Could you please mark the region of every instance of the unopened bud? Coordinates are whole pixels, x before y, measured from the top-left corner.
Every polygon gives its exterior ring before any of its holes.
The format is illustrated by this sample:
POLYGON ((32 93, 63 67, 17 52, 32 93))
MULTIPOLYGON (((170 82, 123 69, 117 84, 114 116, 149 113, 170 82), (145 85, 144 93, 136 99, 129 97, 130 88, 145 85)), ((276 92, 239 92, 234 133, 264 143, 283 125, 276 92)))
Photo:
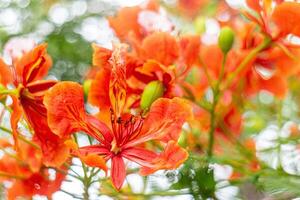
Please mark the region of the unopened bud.
POLYGON ((218 44, 221 49, 225 55, 226 54, 227 54, 230 49, 231 49, 234 42, 234 34, 233 30, 229 27, 223 27, 220 32, 219 38, 218 40, 218 44))
POLYGON ((87 96, 88 96, 89 91, 91 86, 92 80, 88 79, 89 80, 85 80, 83 84, 84 95, 87 96))
POLYGON ((164 92, 164 86, 162 82, 158 81, 153 81, 149 83, 148 83, 144 89, 144 91, 143 91, 140 104, 141 108, 142 109, 144 110, 150 107, 153 102, 157 99, 163 96, 164 92))

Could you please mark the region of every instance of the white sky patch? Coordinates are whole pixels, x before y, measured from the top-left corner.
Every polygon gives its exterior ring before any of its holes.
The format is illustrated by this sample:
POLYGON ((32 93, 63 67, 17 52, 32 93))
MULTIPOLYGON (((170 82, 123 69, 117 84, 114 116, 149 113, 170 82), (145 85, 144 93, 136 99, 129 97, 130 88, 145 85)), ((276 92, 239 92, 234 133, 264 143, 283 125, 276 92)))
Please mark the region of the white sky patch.
POLYGON ((145 29, 147 33, 157 31, 170 32, 173 30, 174 26, 168 19, 167 16, 164 15, 159 13, 147 10, 140 12, 138 16, 138 23, 145 29))
POLYGON ((62 25, 64 23, 69 19, 70 15, 70 14, 67 8, 59 4, 55 4, 57 5, 52 6, 49 12, 49 19, 54 23, 58 25, 62 25))
POLYGON ((256 141, 256 145, 257 155, 259 159, 263 161, 271 167, 277 169, 280 165, 287 173, 300 175, 300 151, 296 144, 288 143, 283 143, 280 141, 289 137, 291 133, 291 128, 297 125, 293 122, 290 121, 285 123, 280 130, 277 125, 271 125, 259 133, 255 139, 256 141))

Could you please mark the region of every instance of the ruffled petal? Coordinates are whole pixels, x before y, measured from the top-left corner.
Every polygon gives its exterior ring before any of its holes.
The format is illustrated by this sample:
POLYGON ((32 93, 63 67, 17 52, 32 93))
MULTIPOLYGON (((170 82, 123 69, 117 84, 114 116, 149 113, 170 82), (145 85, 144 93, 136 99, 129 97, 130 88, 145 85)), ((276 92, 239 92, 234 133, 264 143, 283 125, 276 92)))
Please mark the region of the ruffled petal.
POLYGON ((300 36, 300 23, 299 25, 300 17, 300 11, 299 13, 300 7, 300 3, 292 2, 284 2, 275 7, 272 17, 275 23, 278 27, 283 35, 289 34, 293 34, 297 36, 300 36))
POLYGON ((185 36, 181 38, 179 43, 180 47, 180 57, 181 55, 183 62, 188 66, 186 67, 190 67, 193 65, 198 63, 199 55, 200 51, 200 37, 196 35, 197 36, 185 36))
POLYGON ((26 119, 30 127, 33 129, 34 133, 33 141, 40 146, 43 154, 43 163, 47 166, 51 166, 55 167, 60 166, 65 162, 69 155, 69 148, 64 144, 64 140, 55 134, 51 131, 48 125, 47 118, 47 111, 43 103, 43 98, 46 91, 51 87, 57 83, 54 81, 37 81, 27 85, 28 87, 21 92, 20 101, 24 111, 26 119))
POLYGON ((135 37, 141 38, 142 36, 140 25, 138 23, 138 15, 141 10, 142 9, 136 6, 134 7, 126 7, 121 9, 116 16, 108 18, 109 23, 110 25, 114 30, 117 36, 122 40, 126 40, 128 36, 129 33, 133 33, 135 37))
POLYGON ((176 97, 172 99, 162 98, 157 100, 153 103, 147 116, 144 122, 143 127, 139 135, 126 144, 127 147, 136 145, 153 139, 160 140, 164 142, 171 140, 177 141, 179 137, 184 123, 192 118, 192 108, 187 101, 176 97))
POLYGON ((109 70, 109 60, 112 54, 112 51, 108 49, 101 47, 95 44, 92 45, 93 51, 93 65, 100 68, 108 68, 109 70))
POLYGON ((267 80, 263 80, 262 78, 260 85, 262 90, 263 89, 266 90, 272 93, 276 96, 282 99, 285 97, 288 91, 288 84, 286 79, 281 76, 273 76, 273 77, 267 80))
POLYGON ((44 104, 47 108, 47 112, 48 122, 49 126, 54 133, 63 138, 67 138, 73 133, 79 131, 83 131, 89 134, 96 139, 103 142, 108 142, 112 140, 109 128, 103 123, 99 121, 95 118, 86 114, 84 106, 84 98, 83 91, 82 87, 78 83, 65 81, 67 82, 61 82, 57 84, 48 91, 46 93, 44 99, 44 104))
POLYGON ((155 171, 165 169, 165 170, 176 169, 188 158, 188 154, 186 150, 182 148, 174 141, 170 141, 166 146, 163 152, 161 152, 159 156, 155 159, 152 162, 153 167, 142 167, 140 170, 140 174, 144 176, 154 173, 155 171))
POLYGON ((47 109, 48 122, 49 126, 54 133, 61 137, 68 137, 70 134, 83 129, 82 126, 86 125, 85 124, 85 116, 86 116, 84 108, 83 90, 81 86, 77 83, 73 82, 62 82, 57 84, 48 91, 46 93, 43 102, 47 109))
POLYGON ((52 194, 60 189, 60 187, 64 179, 65 179, 66 173, 63 174, 57 171, 56 175, 54 180, 51 179, 47 168, 38 173, 36 173, 32 174, 29 178, 22 180, 18 180, 14 181, 12 187, 8 189, 8 193, 7 195, 9 200, 19 199, 17 197, 30 198, 35 195, 44 195, 48 197, 49 198, 51 198, 52 194))
POLYGON ((18 60, 17 61, 15 65, 17 73, 19 77, 22 77, 22 81, 24 86, 33 81, 43 78, 48 72, 48 71, 52 64, 52 61, 50 57, 46 52, 47 44, 42 44, 40 45, 39 45, 29 52, 25 54, 18 60))
POLYGON ((161 32, 157 32, 150 35, 143 40, 141 49, 143 50, 142 55, 144 59, 152 59, 157 61, 167 66, 174 64, 175 60, 178 58, 179 54, 179 47, 174 37, 167 33, 161 32))

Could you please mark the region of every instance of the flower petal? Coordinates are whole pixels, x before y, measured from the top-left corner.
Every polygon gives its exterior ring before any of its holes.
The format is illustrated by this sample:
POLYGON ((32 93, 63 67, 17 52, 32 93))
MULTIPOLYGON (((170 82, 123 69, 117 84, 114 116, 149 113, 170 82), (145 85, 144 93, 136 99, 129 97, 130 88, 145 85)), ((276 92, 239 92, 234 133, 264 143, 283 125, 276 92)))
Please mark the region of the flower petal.
POLYGON ((10 83, 12 83, 13 79, 11 71, 9 67, 9 66, 6 65, 4 61, 0 58, 0 83, 4 85, 6 85, 10 83))
POLYGON ((12 111, 10 120, 11 124, 12 131, 15 144, 15 148, 18 148, 18 134, 19 136, 18 127, 18 123, 23 113, 23 110, 18 99, 14 96, 12 96, 13 103, 12 104, 12 111))
POLYGON ((133 136, 131 141, 126 145, 127 147, 136 145, 144 142, 149 140, 156 139, 160 140, 164 142, 171 140, 177 141, 179 137, 184 123, 192 118, 192 108, 188 102, 180 98, 175 97, 174 99, 161 98, 157 100, 153 103, 147 116, 144 122, 142 130, 138 137, 133 136))
POLYGON ((123 8, 118 12, 117 16, 108 18, 109 23, 110 25, 114 30, 117 35, 121 40, 125 40, 128 36, 128 35, 131 31, 136 37, 141 38, 142 36, 140 28, 140 26, 138 23, 138 15, 141 10, 139 7, 135 6, 136 7, 127 7, 123 8))
POLYGON ((198 62, 198 59, 200 47, 200 40, 199 36, 189 36, 189 35, 181 38, 180 41, 179 46, 180 44, 180 55, 187 66, 190 67, 198 62))
POLYGON ((152 151, 139 147, 131 147, 133 148, 129 148, 122 150, 122 156, 126 158, 143 166, 152 166, 151 162, 157 157, 157 154, 152 151))
POLYGON ((188 154, 186 150, 182 148, 176 143, 174 141, 170 141, 166 146, 163 152, 161 152, 159 156, 155 159, 152 162, 152 163, 154 167, 142 167, 140 171, 140 174, 145 176, 153 173, 158 170, 164 169, 168 169, 168 170, 177 168, 188 158, 188 154))
POLYGON ((119 155, 114 155, 112 159, 112 163, 111 176, 113 184, 116 188, 118 190, 120 190, 124 182, 126 175, 126 171, 124 162, 123 158, 119 155))
POLYGON ((293 34, 297 36, 300 36, 300 23, 299 25, 300 17, 300 11, 299 13, 300 7, 300 3, 292 2, 284 2, 275 7, 272 17, 275 23, 278 27, 280 29, 281 33, 285 35, 288 34, 293 34))
POLYGON ((92 45, 93 51, 93 65, 100 68, 105 68, 109 69, 109 60, 112 54, 112 51, 108 49, 101 47, 95 44, 92 45))
POLYGON ((88 101, 93 105, 98 107, 100 110, 101 113, 104 110, 108 110, 110 107, 109 89, 110 75, 111 74, 110 70, 104 69, 105 68, 101 69, 97 72, 95 79, 92 80, 91 86, 88 97, 88 101))
POLYGON ((81 147, 79 148, 79 152, 82 154, 96 154, 101 155, 106 157, 110 157, 111 154, 110 149, 111 148, 108 148, 102 145, 96 144, 97 145, 92 145, 81 147))
POLYGON ((81 156, 80 159, 86 164, 91 167, 96 167, 104 170, 106 174, 107 170, 107 168, 105 160, 100 156, 96 154, 89 154, 86 156, 81 156))
POLYGON ((259 0, 246 0, 246 2, 249 7, 257 12, 260 12, 261 11, 261 7, 259 3, 259 0))
POLYGON ((43 103, 44 93, 57 82, 53 81, 37 81, 39 82, 30 83, 26 89, 21 93, 20 97, 20 101, 24 111, 26 119, 30 127, 34 130, 34 134, 33 141, 41 147, 43 155, 43 163, 47 166, 55 166, 53 167, 61 166, 65 162, 69 155, 69 148, 64 144, 64 140, 55 134, 51 131, 48 125, 47 118, 47 111, 43 103))
POLYGON ((40 96, 44 95, 44 94, 46 91, 57 83, 57 81, 53 80, 38 80, 40 81, 36 81, 28 84, 26 87, 30 93, 34 93, 35 96, 40 95, 40 96))
POLYGON ((46 93, 44 99, 44 103, 47 109, 47 113, 48 121, 49 126, 54 133, 63 138, 67 138, 73 133, 79 131, 83 131, 89 134, 93 137, 99 141, 104 142, 108 142, 112 140, 109 128, 103 123, 99 121, 94 117, 86 114, 84 106, 84 98, 83 91, 82 87, 78 83, 65 81, 67 82, 61 82, 57 84, 48 91, 46 93))
POLYGON ((44 99, 44 104, 47 109, 48 122, 49 126, 54 133, 61 137, 68 137, 70 134, 80 130, 82 130, 82 123, 84 124, 86 114, 85 113, 84 106, 83 91, 82 87, 78 83, 72 82, 62 82, 57 84, 48 91, 46 93, 44 99))
POLYGON ((50 57, 47 53, 46 50, 47 44, 42 44, 40 45, 39 45, 29 52, 23 55, 16 63, 16 68, 18 76, 22 77, 23 85, 28 85, 26 84, 39 79, 40 79, 45 76, 48 72, 48 71, 52 64, 52 61, 50 57))
POLYGON ((167 33, 161 32, 157 32, 150 35, 144 39, 142 43, 143 57, 145 59, 153 59, 167 66, 174 64, 175 60, 178 58, 179 52, 179 47, 174 37, 167 33))

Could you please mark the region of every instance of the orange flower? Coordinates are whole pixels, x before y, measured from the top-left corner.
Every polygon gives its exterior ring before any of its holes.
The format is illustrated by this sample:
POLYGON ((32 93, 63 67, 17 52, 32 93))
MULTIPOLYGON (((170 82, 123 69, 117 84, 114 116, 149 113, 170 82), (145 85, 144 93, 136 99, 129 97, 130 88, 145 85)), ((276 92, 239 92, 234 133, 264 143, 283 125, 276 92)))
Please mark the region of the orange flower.
MULTIPOLYGON (((267 35, 272 41, 273 45, 265 49, 257 55, 252 64, 254 69, 258 67, 265 71, 272 71, 268 78, 264 77, 259 73, 260 77, 253 73, 248 73, 249 77, 247 82, 255 85, 256 88, 266 89, 281 98, 286 94, 287 88, 282 88, 288 84, 286 84, 287 80, 284 79, 296 74, 300 71, 299 59, 296 58, 299 56, 299 46, 290 43, 285 39, 288 34, 300 35, 300 29, 296 22, 300 19, 298 11, 300 7, 300 4, 295 2, 283 2, 282 0, 274 1, 270 1, 248 0, 247 3, 249 7, 255 11, 258 15, 254 16, 254 15, 245 11, 245 15, 252 21, 260 27, 262 33, 256 33, 254 24, 250 24, 243 27, 244 31, 242 41, 242 48, 248 50, 255 47, 262 42, 263 35, 267 35), (274 79, 283 85, 278 84, 272 85, 274 79), (277 25, 273 26, 273 21, 277 25)), ((254 87, 249 90, 255 91, 254 87)))
MULTIPOLYGON (((296 59, 292 58, 288 55, 279 47, 271 47, 265 49, 256 55, 243 69, 235 78, 231 87, 230 90, 235 89, 249 96, 257 94, 260 90, 266 90, 272 93, 279 98, 283 98, 287 93, 287 78, 298 73, 300 69, 300 62, 296 59)), ((261 41, 260 36, 252 35, 248 32, 252 31, 253 26, 246 26, 247 32, 243 32, 243 36, 242 45, 240 50, 232 50, 228 53, 225 65, 224 80, 226 80, 239 65, 248 54, 251 49, 255 48, 261 41)), ((221 68, 223 55, 220 49, 214 45, 209 46, 202 46, 201 48, 200 57, 202 61, 202 67, 206 67, 209 75, 213 81, 218 80, 221 68)), ((290 47, 289 50, 295 56, 300 53, 298 48, 290 47)))
MULTIPOLYGON (((6 142, 5 146, 3 145, 5 141, 2 140, 1 148, 7 150, 3 152, 6 154, 0 160, 0 173, 3 178, 0 179, 2 181, 8 181, 12 183, 11 187, 6 188, 7 196, 8 200, 13 200, 21 197, 26 198, 30 198, 35 195, 44 195, 50 198, 53 193, 59 190, 61 184, 65 177, 65 175, 58 171, 56 171, 56 175, 54 179, 52 177, 50 180, 48 169, 42 166, 42 155, 40 150, 30 144, 20 141, 19 146, 22 151, 7 154, 5 153, 12 148, 12 145, 6 142)), ((59 170, 65 170, 64 168, 59 170)))
POLYGON ((119 11, 116 17, 112 17, 108 18, 110 25, 114 30, 119 38, 123 40, 127 38, 129 33, 133 33, 137 38, 141 38, 143 36, 142 35, 139 24, 138 23, 138 15, 141 10, 141 8, 137 7, 125 7, 119 11))
POLYGON ((25 179, 17 180, 13 181, 13 183, 12 187, 8 189, 7 194, 8 200, 14 200, 18 197, 21 197, 30 198, 35 195, 42 195, 47 197, 51 199, 52 194, 60 189, 61 184, 65 177, 65 174, 61 174, 60 172, 57 172, 54 180, 50 178, 50 177, 49 173, 47 169, 43 169, 45 170, 41 170, 41 172, 33 174, 29 177, 25 179))
MULTIPOLYGON (((164 93, 164 97, 171 98, 175 96, 182 96, 186 93, 185 89, 191 87, 183 81, 190 69, 197 61, 197 54, 194 56, 194 51, 199 49, 200 41, 198 37, 186 37, 181 40, 180 47, 174 37, 166 33, 155 33, 145 38, 144 46, 138 47, 135 52, 129 52, 124 49, 119 57, 123 60, 126 73, 127 100, 125 107, 128 108, 135 108, 139 106, 140 97, 145 87, 149 82, 158 80, 163 83, 165 89, 164 93), (157 53, 152 54, 153 50, 150 49, 154 47, 154 46, 162 50, 157 53), (183 54, 179 58, 179 50, 183 54), (178 62, 178 67, 174 65, 178 62), (169 43, 172 47, 169 48, 169 43)), ((89 92, 88 101, 93 105, 99 107, 100 110, 99 119, 108 122, 110 114, 109 110, 110 108, 109 84, 111 80, 113 52, 117 51, 116 46, 113 51, 94 45, 93 46, 94 50, 93 59, 93 63, 97 70, 96 76, 92 79, 91 88, 89 92)))
MULTIPOLYGON (((191 110, 185 101, 178 98, 170 99, 160 99, 154 102, 148 114, 145 119, 141 116, 137 116, 127 113, 123 113, 119 107, 112 109, 111 118, 111 129, 106 125, 84 112, 83 93, 81 86, 79 84, 70 82, 63 82, 57 84, 47 92, 45 97, 44 102, 48 110, 49 124, 53 129, 56 134, 61 135, 70 134, 80 130, 84 131, 99 141, 100 144, 90 146, 82 147, 78 150, 83 154, 97 154, 102 156, 107 160, 112 159, 112 165, 111 174, 113 183, 117 189, 120 189, 124 181, 126 174, 124 160, 126 158, 143 166, 152 169, 153 172, 160 169, 173 169, 179 166, 187 157, 187 152, 175 143, 178 139, 183 123, 191 116, 191 110), (159 154, 141 147, 141 144, 151 140, 159 140, 166 144, 165 151, 159 154), (61 123, 57 127, 57 122, 61 123), (116 114, 121 111, 120 115, 116 114)), ((122 99, 117 99, 115 106, 119 106, 122 99)))
POLYGON ((198 65, 199 63, 198 59, 200 51, 200 36, 188 35, 180 38, 179 45, 179 55, 181 60, 182 58, 182 61, 187 67, 188 68, 192 67, 194 65, 198 65))
POLYGON ((166 99, 162 98, 155 101, 152 105, 146 117, 142 115, 134 115, 126 111, 125 106, 127 99, 126 64, 122 60, 122 53, 123 49, 119 48, 112 53, 111 61, 111 72, 109 84, 109 92, 111 119, 110 124, 110 128, 104 123, 98 120, 94 117, 85 113, 82 87, 79 84, 71 82, 62 82, 57 84, 47 92, 44 99, 44 103, 47 108, 48 123, 54 132, 62 137, 66 137, 75 132, 80 130, 85 132, 95 138, 100 144, 83 147, 79 149, 80 155, 93 154, 101 155, 106 160, 112 159, 111 175, 114 186, 118 189, 120 189, 124 181, 126 174, 124 158, 137 163, 144 167, 151 168, 151 172, 161 169, 174 169, 187 159, 188 153, 176 144, 180 134, 183 123, 191 118, 191 108, 186 101, 178 98, 170 99, 166 99), (144 143, 151 140, 160 140, 166 149, 159 154, 143 147, 144 143))
MULTIPOLYGON (((93 64, 97 71, 95 77, 92 79, 91 86, 88 96, 88 100, 92 105, 96 106, 100 109, 100 113, 99 118, 104 121, 109 122, 110 120, 110 110, 109 112, 110 107, 109 84, 111 80, 111 75, 112 71, 111 62, 113 54, 113 51, 93 44, 94 53, 93 54, 93 64)), ((139 67, 142 64, 136 58, 132 56, 127 52, 122 51, 121 56, 123 60, 126 69, 124 69, 126 72, 126 82, 132 82, 134 83, 128 86, 128 92, 127 97, 129 100, 129 96, 132 96, 132 100, 128 101, 128 107, 130 107, 135 103, 136 99, 136 94, 140 94, 142 92, 142 88, 132 88, 137 87, 136 82, 138 80, 133 80, 132 77, 138 77, 146 81, 150 81, 152 80, 148 77, 139 73, 135 72, 135 68, 139 67)), ((114 48, 117 49, 117 47, 114 48)))
MULTIPOLYGON (((263 50, 256 55, 249 63, 245 69, 243 76, 245 81, 244 85, 246 93, 252 95, 263 89, 268 91, 280 98, 284 97, 287 91, 287 78, 298 73, 300 69, 300 63, 298 59, 295 58, 300 54, 299 47, 293 46, 289 44, 278 42, 276 42, 277 45, 271 46, 263 50)), ((249 24, 242 27, 241 30, 240 35, 242 43, 241 48, 242 58, 252 49, 259 45, 262 41, 263 37, 260 33, 256 33, 254 24, 249 24)))
POLYGON ((179 47, 174 37, 167 33, 159 32, 157 32, 150 35, 143 40, 141 47, 141 55, 145 60, 150 59, 156 60, 157 61, 164 65, 168 66, 174 64, 179 55, 179 47))
POLYGON ((300 3, 296 2, 284 2, 283 0, 271 1, 250 0, 249 0, 247 0, 247 5, 257 13, 257 16, 254 15, 248 12, 244 13, 249 19, 259 25, 262 30, 262 32, 268 35, 275 41, 279 41, 283 38, 289 34, 293 34, 299 36, 300 36, 300 27, 297 22, 299 21, 300 17, 299 11, 300 7, 300 3), (277 26, 277 31, 271 26, 273 21, 277 26))
POLYGON ((149 1, 148 5, 144 8, 138 7, 139 6, 131 7, 125 7, 118 11, 117 15, 112 17, 109 17, 108 20, 110 25, 114 30, 117 36, 123 41, 127 40, 131 37, 141 40, 147 33, 138 21, 139 13, 145 10, 154 11, 158 10, 158 5, 155 0, 153 1, 149 1))
POLYGON ((46 80, 41 80, 47 73, 52 63, 51 59, 46 51, 47 44, 42 44, 37 46, 32 50, 24 54, 19 58, 14 59, 14 66, 12 67, 6 65, 1 60, 2 66, 1 77, 10 77, 11 82, 7 82, 8 78, 2 82, 4 84, 12 83, 16 88, 17 94, 13 93, 11 94, 13 101, 12 108, 13 106, 13 111, 11 115, 11 125, 15 141, 17 146, 17 138, 18 132, 17 125, 24 111, 26 119, 34 132, 33 141, 40 145, 44 155, 44 164, 52 166, 59 166, 64 163, 68 156, 68 150, 61 139, 50 130, 47 123, 46 110, 43 104, 43 97, 46 90, 56 84, 56 81, 46 80), (9 73, 5 74, 4 75, 4 70, 9 73))
POLYGON ((300 24, 299 26, 300 14, 299 12, 300 8, 300 3, 292 2, 284 2, 277 6, 276 6, 274 11, 272 15, 272 18, 277 26, 278 26, 281 35, 293 34, 300 37, 300 24))

